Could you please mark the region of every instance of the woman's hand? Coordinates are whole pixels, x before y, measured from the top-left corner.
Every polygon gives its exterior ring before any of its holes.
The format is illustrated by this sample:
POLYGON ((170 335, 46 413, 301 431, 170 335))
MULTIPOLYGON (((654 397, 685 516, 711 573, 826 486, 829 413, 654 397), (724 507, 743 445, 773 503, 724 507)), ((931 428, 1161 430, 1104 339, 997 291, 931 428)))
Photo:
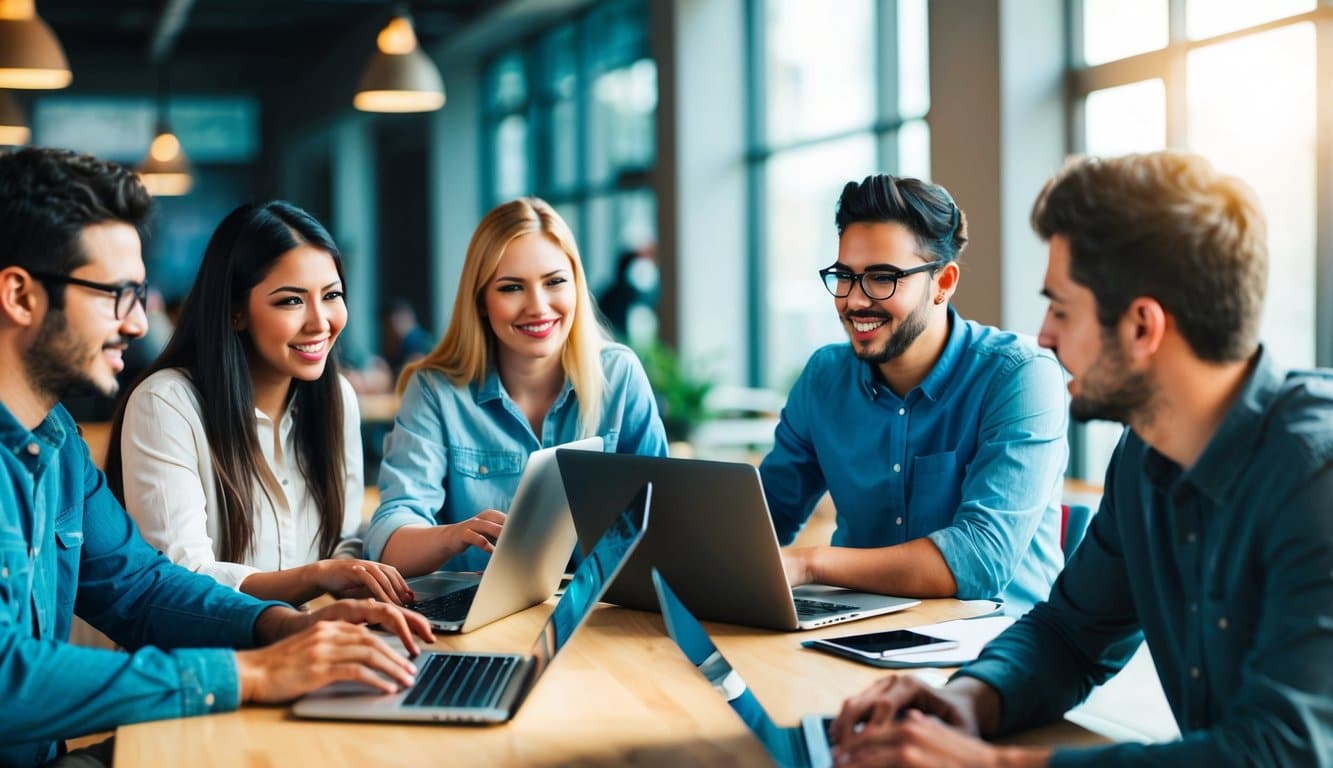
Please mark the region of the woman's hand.
POLYGON ((457 523, 436 526, 434 530, 438 545, 446 561, 471 547, 476 547, 488 553, 493 552, 495 542, 500 536, 506 517, 505 513, 492 509, 485 509, 473 517, 457 523))
POLYGON ((397 569, 387 564, 372 561, 343 558, 336 558, 318 561, 304 567, 305 575, 311 586, 321 592, 331 593, 337 597, 368 597, 398 606, 415 600, 415 595, 397 569))

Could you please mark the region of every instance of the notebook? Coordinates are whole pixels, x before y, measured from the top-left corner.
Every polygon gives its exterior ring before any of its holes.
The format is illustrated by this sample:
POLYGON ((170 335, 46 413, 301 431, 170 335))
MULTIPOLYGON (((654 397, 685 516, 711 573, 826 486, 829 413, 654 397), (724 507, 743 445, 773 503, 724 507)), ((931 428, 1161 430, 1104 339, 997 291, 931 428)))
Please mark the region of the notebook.
POLYGON ((467 632, 547 600, 557 588, 577 539, 555 458, 555 449, 599 452, 604 449, 602 437, 594 437, 532 452, 528 460, 486 570, 480 574, 441 571, 407 580, 418 598, 407 607, 425 615, 437 632, 467 632))
POLYGON ((642 610, 658 610, 658 602, 649 573, 654 566, 661 570, 681 596, 704 619, 782 630, 808 629, 898 611, 918 605, 920 600, 855 591, 822 585, 789 586, 757 469, 750 464, 557 450, 557 460, 579 540, 585 552, 618 513, 621 501, 646 481, 654 484, 655 525, 640 549, 607 593, 607 601, 642 610))
POLYGON ((367 693, 367 687, 357 684, 337 684, 305 696, 292 707, 297 717, 328 719, 407 721, 430 721, 446 723, 497 723, 509 720, 567 642, 586 619, 645 534, 652 487, 644 485, 579 566, 527 655, 504 653, 450 652, 428 651, 415 660, 419 671, 412 687, 396 694, 367 693))
POLYGON ((806 715, 799 726, 783 727, 776 725, 740 676, 715 646, 700 623, 671 590, 660 572, 654 568, 651 576, 668 633, 688 659, 726 700, 758 739, 775 762, 784 767, 823 768, 833 765, 828 733, 833 717, 806 715))

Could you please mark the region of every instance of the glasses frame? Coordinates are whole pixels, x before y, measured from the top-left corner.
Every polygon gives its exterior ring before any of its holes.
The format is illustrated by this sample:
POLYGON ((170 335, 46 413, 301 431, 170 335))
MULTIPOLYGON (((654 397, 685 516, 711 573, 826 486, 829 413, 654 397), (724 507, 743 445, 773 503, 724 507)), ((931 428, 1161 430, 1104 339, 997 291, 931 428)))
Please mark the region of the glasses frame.
POLYGON ((125 310, 126 317, 132 313, 136 304, 146 307, 146 301, 149 285, 146 281, 142 282, 102 283, 44 271, 29 271, 30 275, 39 281, 82 287, 112 295, 114 299, 113 312, 116 320, 122 320, 120 305, 124 295, 128 292, 133 296, 125 310))
POLYGON ((874 301, 887 301, 895 295, 899 281, 903 278, 940 267, 947 262, 941 260, 937 260, 906 269, 873 269, 859 274, 837 266, 830 266, 819 270, 821 281, 830 294, 837 298, 845 298, 851 295, 852 284, 859 285, 864 295, 874 301), (887 275, 893 278, 893 286, 887 296, 877 297, 868 290, 863 280, 867 274, 876 275, 887 275), (828 278, 833 275, 847 276, 850 281, 846 292, 839 294, 828 278))

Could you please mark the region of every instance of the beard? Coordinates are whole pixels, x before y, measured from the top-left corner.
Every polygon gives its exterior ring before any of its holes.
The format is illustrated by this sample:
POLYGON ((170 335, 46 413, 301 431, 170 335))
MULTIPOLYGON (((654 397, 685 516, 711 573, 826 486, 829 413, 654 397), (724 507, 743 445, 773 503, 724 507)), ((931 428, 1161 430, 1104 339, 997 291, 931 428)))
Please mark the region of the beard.
POLYGON ((22 353, 26 378, 35 391, 56 400, 74 396, 90 395, 115 396, 119 386, 114 380, 109 387, 97 383, 87 372, 92 362, 100 352, 102 347, 89 351, 82 346, 77 336, 71 332, 64 311, 52 310, 45 316, 33 342, 22 353))
POLYGON ((1085 374, 1080 384, 1080 393, 1070 400, 1070 416, 1080 423, 1095 420, 1105 420, 1128 425, 1132 417, 1148 414, 1153 388, 1147 374, 1129 372, 1128 362, 1118 347, 1113 333, 1105 333, 1102 342, 1103 352, 1085 374))
MULTIPOLYGON (((880 350, 859 347, 854 343, 853 350, 858 359, 873 365, 882 364, 897 358, 906 351, 927 328, 927 316, 929 307, 930 291, 923 293, 922 302, 909 313, 893 331, 880 350)), ((888 320, 892 316, 882 312, 858 312, 853 316, 861 318, 882 318, 888 320)), ((847 314, 849 320, 853 315, 847 314)))

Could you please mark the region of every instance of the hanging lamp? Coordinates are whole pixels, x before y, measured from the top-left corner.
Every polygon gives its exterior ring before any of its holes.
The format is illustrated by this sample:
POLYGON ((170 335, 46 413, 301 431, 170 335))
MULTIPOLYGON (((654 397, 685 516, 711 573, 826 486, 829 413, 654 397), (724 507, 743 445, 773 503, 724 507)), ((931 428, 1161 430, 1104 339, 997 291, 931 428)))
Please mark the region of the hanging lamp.
POLYGON ((358 110, 370 112, 401 113, 435 111, 445 104, 444 86, 439 70, 431 59, 420 49, 411 19, 406 10, 400 6, 396 8, 393 17, 377 36, 377 50, 364 70, 353 103, 358 110))
POLYGON ((0 88, 23 89, 60 89, 69 85, 73 78, 64 51, 50 27, 36 15, 34 0, 0 0, 0 88))
POLYGON ((165 64, 161 64, 158 71, 158 92, 155 134, 146 156, 137 169, 137 174, 147 190, 155 197, 180 196, 188 194, 193 184, 192 172, 190 164, 179 139, 171 129, 167 117, 169 99, 165 73, 165 64))

